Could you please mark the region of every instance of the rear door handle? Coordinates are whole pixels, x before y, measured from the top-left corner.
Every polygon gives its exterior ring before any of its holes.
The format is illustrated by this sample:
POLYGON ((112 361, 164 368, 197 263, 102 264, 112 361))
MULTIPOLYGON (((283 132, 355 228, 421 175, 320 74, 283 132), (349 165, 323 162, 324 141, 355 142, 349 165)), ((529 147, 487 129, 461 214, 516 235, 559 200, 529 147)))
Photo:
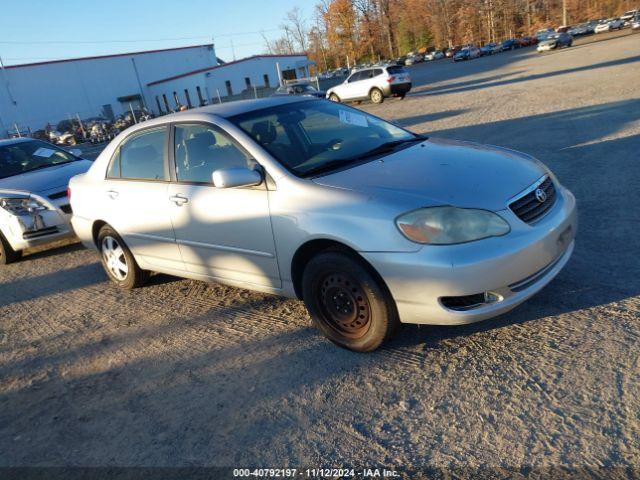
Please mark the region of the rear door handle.
POLYGON ((118 197, 119 194, 120 193, 114 190, 110 190, 106 192, 106 193, 110 198, 114 200, 118 197))
POLYGON ((173 196, 169 198, 169 200, 179 206, 181 206, 189 202, 188 198, 178 194, 173 196))

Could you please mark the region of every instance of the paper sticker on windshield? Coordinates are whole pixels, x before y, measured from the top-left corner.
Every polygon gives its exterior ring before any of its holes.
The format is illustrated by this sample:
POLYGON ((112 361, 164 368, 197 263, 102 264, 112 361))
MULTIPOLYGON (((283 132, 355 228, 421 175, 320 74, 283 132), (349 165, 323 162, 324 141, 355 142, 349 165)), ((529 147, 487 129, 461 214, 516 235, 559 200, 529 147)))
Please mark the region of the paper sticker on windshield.
POLYGON ((48 158, 55 153, 55 151, 51 149, 43 147, 40 147, 32 154, 36 156, 48 158))
POLYGON ((363 127, 368 127, 368 122, 366 116, 361 114, 344 110, 340 110, 339 113, 340 122, 346 124, 358 126, 363 127))

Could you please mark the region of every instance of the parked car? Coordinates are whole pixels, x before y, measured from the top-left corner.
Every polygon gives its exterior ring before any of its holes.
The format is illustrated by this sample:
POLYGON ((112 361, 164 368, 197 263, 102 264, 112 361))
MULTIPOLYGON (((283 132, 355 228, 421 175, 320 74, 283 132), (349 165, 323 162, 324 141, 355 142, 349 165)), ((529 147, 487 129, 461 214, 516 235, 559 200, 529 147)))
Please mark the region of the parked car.
POLYGON ((453 58, 453 56, 463 47, 459 46, 455 46, 451 48, 450 48, 445 51, 445 56, 448 58, 453 58))
POLYGON ((640 9, 635 9, 637 10, 631 10, 624 13, 620 18, 624 25, 626 26, 630 25, 633 21, 634 18, 640 15, 640 9))
POLYGON ((581 23, 571 28, 567 33, 574 37, 577 36, 581 36, 589 33, 590 32, 589 27, 589 23, 581 23))
POLYGON ((546 40, 542 41, 538 44, 537 51, 540 52, 548 51, 553 49, 565 47, 571 47, 573 39, 568 33, 556 33, 548 36, 546 40))
POLYGON ((539 160, 511 150, 449 140, 427 139, 357 109, 318 99, 284 96, 209 106, 156 119, 133 127, 106 147, 88 172, 70 180, 73 227, 85 246, 98 251, 107 276, 125 290, 143 285, 152 271, 200 280, 213 281, 304 300, 315 326, 335 344, 357 351, 372 351, 390 338, 399 323, 468 324, 506 312, 535 294, 556 276, 571 256, 577 227, 575 198, 539 160))
POLYGON ((70 224, 71 211, 67 191, 69 179, 75 175, 86 172, 92 163, 82 159, 78 150, 69 152, 42 140, 20 138, 9 140, 0 140, 0 264, 7 264, 19 259, 24 249, 73 236, 70 224))
POLYGON ((485 45, 480 48, 480 55, 483 56, 492 55, 497 44, 492 42, 485 45))
POLYGON ((387 67, 376 67, 361 70, 350 75, 343 83, 331 88, 327 92, 327 98, 335 102, 364 100, 368 98, 374 103, 382 103, 384 99, 393 96, 403 98, 411 89, 411 79, 409 74, 402 66, 391 66, 387 67))
POLYGON ((548 35, 555 33, 555 30, 552 28, 544 28, 546 29, 541 29, 536 32, 535 36, 538 41, 539 42, 546 39, 548 35))
POLYGON ((526 37, 521 37, 517 39, 518 45, 520 47, 526 47, 534 45, 538 43, 538 40, 534 37, 524 36, 526 37))
POLYGON ((408 66, 423 62, 424 61, 424 57, 422 55, 418 54, 413 54, 415 55, 408 55, 405 60, 404 65, 408 66))
POLYGON ((440 50, 436 50, 425 55, 425 60, 430 61, 439 60, 443 58, 445 58, 445 54, 440 50))
POLYGON ((638 16, 633 19, 631 23, 631 28, 634 33, 639 32, 640 32, 640 16, 638 16))
POLYGON ((501 48, 502 46, 502 51, 512 50, 516 48, 520 48, 518 42, 514 39, 507 39, 502 43, 501 48))
POLYGON ((617 29, 620 30, 623 26, 623 22, 618 18, 612 18, 600 22, 595 28, 594 32, 597 34, 606 32, 617 29))
POLYGON ((474 46, 467 46, 458 51, 453 57, 454 62, 473 59, 480 56, 480 49, 474 46))
POLYGON ((286 95, 293 95, 312 96, 320 98, 325 98, 327 92, 318 90, 309 83, 307 82, 297 82, 299 83, 286 84, 279 87, 273 95, 275 96, 286 95))

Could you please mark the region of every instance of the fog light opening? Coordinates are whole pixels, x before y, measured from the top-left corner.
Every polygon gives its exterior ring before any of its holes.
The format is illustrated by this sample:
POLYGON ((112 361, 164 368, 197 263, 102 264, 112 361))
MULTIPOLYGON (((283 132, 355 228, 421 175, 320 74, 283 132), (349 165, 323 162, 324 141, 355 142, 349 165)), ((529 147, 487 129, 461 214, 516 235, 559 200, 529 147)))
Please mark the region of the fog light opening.
POLYGON ((496 293, 490 292, 483 292, 475 294, 462 296, 455 296, 441 297, 440 302, 445 308, 456 311, 467 311, 501 301, 502 297, 496 293))

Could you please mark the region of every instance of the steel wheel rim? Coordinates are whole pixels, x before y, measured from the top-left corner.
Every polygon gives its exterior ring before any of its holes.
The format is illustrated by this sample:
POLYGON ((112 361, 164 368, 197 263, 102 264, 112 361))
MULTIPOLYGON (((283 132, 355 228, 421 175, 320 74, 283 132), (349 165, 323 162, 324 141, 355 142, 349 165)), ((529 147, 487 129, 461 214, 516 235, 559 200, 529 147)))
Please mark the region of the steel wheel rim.
POLYGON ((339 272, 332 272, 322 277, 318 285, 318 304, 325 322, 329 328, 344 337, 355 339, 360 338, 368 332, 371 324, 371 308, 365 294, 358 282, 345 273, 339 272))
POLYGON ((381 94, 379 91, 375 91, 373 92, 372 93, 373 101, 378 104, 381 98, 381 94))
POLYGON ((107 269, 110 274, 119 281, 123 281, 127 278, 128 272, 128 267, 124 251, 118 242, 118 240, 111 236, 106 236, 102 241, 101 249, 104 262, 107 269))

